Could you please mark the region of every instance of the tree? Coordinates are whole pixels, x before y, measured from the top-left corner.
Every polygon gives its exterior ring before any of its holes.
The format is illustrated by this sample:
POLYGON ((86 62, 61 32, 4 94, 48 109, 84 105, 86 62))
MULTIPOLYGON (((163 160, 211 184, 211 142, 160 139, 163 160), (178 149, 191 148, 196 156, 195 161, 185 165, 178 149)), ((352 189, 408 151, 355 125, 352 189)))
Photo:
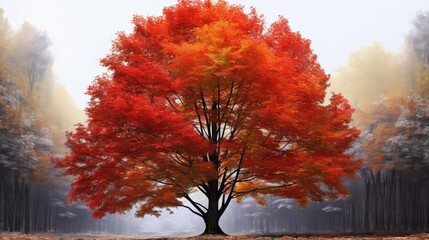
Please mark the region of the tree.
POLYGON ((347 65, 338 69, 337 73, 331 80, 331 89, 335 91, 340 92, 349 100, 353 107, 360 110, 368 111, 373 108, 374 102, 378 101, 380 97, 393 97, 404 96, 402 94, 411 92, 409 81, 404 81, 406 73, 406 68, 403 63, 399 61, 399 57, 386 50, 380 43, 375 42, 368 46, 364 47, 353 53, 349 57, 347 65))
POLYGON ((17 85, 22 84, 27 90, 31 96, 36 85, 42 82, 49 67, 52 63, 52 56, 49 50, 51 43, 47 33, 39 30, 30 24, 25 22, 15 34, 14 43, 14 51, 12 61, 25 77, 22 77, 21 82, 17 85))
POLYGON ((429 92, 429 43, 428 39, 429 35, 429 26, 428 22, 429 18, 429 11, 421 11, 416 14, 414 21, 412 22, 413 26, 407 37, 408 63, 410 69, 411 81, 414 92, 414 94, 418 94, 422 97, 428 96, 429 92))
POLYGON ((416 17, 412 23, 414 27, 407 36, 407 40, 411 45, 417 57, 422 60, 425 64, 429 64, 429 43, 427 40, 429 36, 429 26, 428 22, 429 16, 429 11, 421 11, 416 14, 416 17))
POLYGON ((418 179, 420 183, 427 185, 428 178, 427 173, 429 169, 429 107, 427 99, 416 98, 408 101, 406 105, 401 106, 400 113, 397 117, 395 126, 397 129, 397 133, 388 139, 385 144, 385 148, 388 156, 393 159, 397 159, 401 160, 397 164, 403 171, 413 173, 413 177, 418 179))
POLYGON ((314 53, 310 50, 310 41, 291 31, 285 18, 281 18, 265 31, 263 18, 253 9, 246 15, 242 6, 230 5, 224 1, 191 1, 181 0, 177 5, 165 8, 161 17, 134 17, 134 31, 130 34, 119 33, 110 54, 101 61, 109 72, 96 78, 88 90, 91 99, 87 110, 88 120, 86 125, 78 124, 75 131, 67 134, 70 152, 63 158, 57 159, 57 166, 64 169, 65 174, 74 175, 75 179, 69 196, 71 201, 84 200, 94 212, 94 217, 102 217, 105 213, 124 212, 139 203, 137 215, 159 215, 161 208, 168 209, 183 206, 202 218, 206 225, 205 234, 222 234, 218 221, 232 200, 250 195, 263 205, 265 194, 296 199, 299 205, 347 194, 341 178, 353 176, 359 165, 358 161, 353 162, 345 152, 358 136, 358 130, 349 126, 353 109, 341 95, 333 94, 329 104, 323 104, 329 77, 321 68, 314 53), (198 192, 208 200, 204 203, 196 202, 194 195, 198 192))
POLYGON ((7 66, 7 57, 9 56, 10 52, 10 44, 9 39, 11 34, 11 30, 9 24, 7 20, 4 16, 4 11, 1 7, 0 10, 0 77, 3 78, 5 77, 7 66))

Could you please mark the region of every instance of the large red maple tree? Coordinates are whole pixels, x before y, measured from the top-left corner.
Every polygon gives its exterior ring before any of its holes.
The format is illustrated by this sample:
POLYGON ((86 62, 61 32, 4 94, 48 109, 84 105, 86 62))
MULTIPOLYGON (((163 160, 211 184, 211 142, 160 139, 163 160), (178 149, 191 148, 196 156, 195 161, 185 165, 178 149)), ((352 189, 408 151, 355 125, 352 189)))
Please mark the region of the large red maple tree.
POLYGON ((232 200, 248 196, 253 197, 262 204, 265 196, 278 196, 295 199, 303 206, 310 201, 318 201, 347 193, 341 177, 353 176, 360 163, 351 161, 346 151, 358 135, 358 131, 350 126, 352 109, 341 95, 333 94, 328 105, 324 103, 329 77, 320 66, 310 47, 310 42, 291 30, 286 19, 281 18, 265 30, 264 19, 253 10, 245 14, 242 6, 231 5, 224 1, 181 0, 175 5, 164 9, 162 17, 134 17, 134 31, 129 34, 119 33, 110 54, 101 61, 108 71, 95 79, 88 91, 91 99, 86 110, 88 120, 67 135, 70 152, 63 159, 57 159, 57 166, 63 168, 66 174, 75 176, 70 195, 71 201, 84 200, 93 211, 96 218, 108 213, 122 212, 138 206, 137 216, 158 215, 160 209, 183 207, 202 217, 206 226, 204 233, 223 234, 218 222, 232 200), (193 197, 196 191, 207 197, 207 202, 197 202, 193 197))

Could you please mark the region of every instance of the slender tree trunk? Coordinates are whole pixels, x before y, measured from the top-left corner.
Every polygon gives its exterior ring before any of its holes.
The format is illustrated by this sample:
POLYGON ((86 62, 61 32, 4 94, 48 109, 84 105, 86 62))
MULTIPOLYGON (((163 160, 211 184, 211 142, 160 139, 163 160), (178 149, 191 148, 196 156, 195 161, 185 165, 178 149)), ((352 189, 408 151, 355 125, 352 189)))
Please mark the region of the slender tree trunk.
POLYGON ((30 231, 30 186, 28 185, 26 186, 25 187, 25 203, 24 226, 24 231, 25 233, 29 233, 30 231))
MULTIPOLYGON (((429 204, 425 204, 427 205, 426 214, 426 225, 425 230, 427 231, 429 228, 429 204)), ((426 190, 426 202, 429 202, 429 191, 426 190)))
POLYGON ((385 231, 385 211, 384 211, 386 206, 385 205, 385 194, 386 180, 384 181, 382 181, 381 171, 380 170, 377 176, 377 181, 379 186, 378 190, 379 190, 378 196, 379 194, 379 230, 385 231))
POLYGON ((270 221, 269 221, 271 216, 273 215, 269 215, 267 216, 266 217, 266 232, 267 234, 271 233, 270 225, 270 221))
POLYGON ((389 204, 388 217, 387 215, 388 221, 388 229, 389 231, 394 230, 396 230, 396 199, 395 184, 396 180, 395 175, 395 169, 392 170, 392 175, 390 184, 389 193, 389 197, 388 202, 389 200, 389 204))
POLYGON ((415 185, 413 193, 412 206, 412 229, 413 231, 420 230, 420 215, 421 209, 419 205, 420 201, 421 185, 420 181, 416 183, 414 183, 415 185))
POLYGON ((39 221, 40 223, 39 214, 39 195, 37 192, 36 195, 37 195, 35 204, 33 204, 34 212, 33 219, 34 229, 37 233, 39 230, 39 221))
POLYGON ((366 191, 365 198, 365 206, 364 223, 364 227, 366 231, 368 231, 370 230, 369 221, 369 212, 370 194, 370 180, 365 180, 365 193, 366 191))
POLYGON ((373 191, 374 209, 373 215, 374 221, 374 231, 378 231, 379 229, 379 210, 378 206, 379 194, 379 181, 376 180, 380 179, 378 177, 380 173, 380 171, 377 172, 376 176, 374 176, 372 171, 371 169, 371 173, 372 181, 374 186, 373 191))
POLYGON ((9 178, 7 174, 6 173, 4 177, 3 175, 3 210, 3 226, 2 230, 4 231, 8 231, 9 215, 9 207, 8 209, 9 203, 10 192, 9 189, 9 178))
POLYGON ((349 224, 351 224, 350 228, 352 232, 355 232, 356 230, 356 223, 355 219, 356 219, 355 213, 355 209, 356 207, 353 201, 355 199, 351 198, 353 199, 350 199, 350 217, 351 223, 349 224))
POLYGON ((3 207, 4 202, 3 197, 3 193, 4 189, 3 188, 4 174, 2 169, 0 167, 0 229, 3 229, 3 222, 4 224, 3 216, 2 212, 4 208, 3 207))
POLYGON ((8 200, 5 211, 6 210, 8 212, 7 215, 7 222, 8 228, 7 226, 7 231, 13 231, 13 220, 14 214, 13 209, 14 211, 13 205, 14 199, 12 183, 10 182, 13 181, 9 179, 7 184, 8 194, 5 196, 9 199, 8 200))

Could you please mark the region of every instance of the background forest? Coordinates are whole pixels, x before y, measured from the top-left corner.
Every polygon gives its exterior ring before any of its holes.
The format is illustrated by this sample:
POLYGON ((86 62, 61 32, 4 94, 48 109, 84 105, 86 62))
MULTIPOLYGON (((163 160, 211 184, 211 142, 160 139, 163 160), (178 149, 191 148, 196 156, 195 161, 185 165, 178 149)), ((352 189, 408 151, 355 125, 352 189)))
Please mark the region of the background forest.
MULTIPOLYGON (((84 112, 75 106, 66 89, 55 82, 55 76, 52 70, 53 58, 49 48, 51 43, 47 33, 39 30, 28 23, 24 23, 20 29, 16 31, 11 30, 0 8, 0 160, 0 230, 5 231, 38 232, 66 232, 105 231, 110 221, 109 229, 113 234, 120 227, 121 221, 117 221, 118 216, 110 216, 101 221, 94 221, 85 205, 79 205, 67 206, 66 196, 69 188, 69 182, 67 178, 62 177, 51 161, 52 156, 61 156, 65 150, 65 131, 69 130, 76 123, 84 119, 84 112)), ((134 227, 129 224, 121 230, 134 227)))
MULTIPOLYGON (((360 138, 349 151, 354 154, 356 160, 362 160, 362 167, 355 179, 345 179, 351 196, 335 200, 311 204, 303 210, 293 200, 274 198, 269 199, 266 206, 261 206, 250 199, 244 199, 242 204, 234 204, 221 219, 221 224, 226 233, 317 233, 322 232, 425 231, 429 229, 429 70, 429 12, 419 12, 413 22, 413 27, 406 38, 403 51, 399 54, 388 52, 379 42, 363 48, 350 55, 348 64, 340 69, 331 79, 331 89, 344 95, 355 109, 354 123, 361 131, 360 138)), ((66 205, 70 179, 63 177, 50 160, 52 156, 60 156, 67 150, 64 146, 65 139, 64 132, 71 129, 75 123, 84 121, 84 112, 76 107, 64 87, 56 83, 52 66, 54 59, 50 50, 51 43, 48 34, 25 22, 18 31, 12 31, 2 10, 0 12, 0 229, 4 231, 37 232, 64 232, 68 233, 97 232, 116 234, 136 234, 140 231, 158 231, 126 215, 109 215, 101 220, 93 220, 90 212, 84 204, 66 205)), ((198 233, 198 223, 194 227, 172 230, 198 233)))

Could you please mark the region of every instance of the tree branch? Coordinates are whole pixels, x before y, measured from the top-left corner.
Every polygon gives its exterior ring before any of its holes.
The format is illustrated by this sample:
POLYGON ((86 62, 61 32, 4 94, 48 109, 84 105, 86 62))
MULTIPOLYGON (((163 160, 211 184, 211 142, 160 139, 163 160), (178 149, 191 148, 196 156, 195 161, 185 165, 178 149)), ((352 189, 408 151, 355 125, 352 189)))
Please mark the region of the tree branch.
POLYGON ((202 217, 205 213, 198 205, 195 201, 190 198, 189 195, 185 194, 184 198, 185 196, 185 200, 186 198, 201 214, 202 217))
POLYGON ((208 197, 208 193, 207 190, 206 190, 204 185, 200 186, 201 185, 197 185, 197 187, 204 195, 208 197))
POLYGON ((172 103, 168 97, 166 95, 166 98, 169 104, 176 112, 180 112, 172 103))
POLYGON ((197 104, 198 103, 194 102, 195 111, 196 111, 200 127, 201 130, 199 131, 202 133, 200 133, 203 137, 204 135, 203 133, 205 133, 208 138, 208 135, 206 130, 203 126, 203 125, 200 114, 198 110, 197 104))
POLYGON ((147 175, 143 175, 146 176, 144 177, 151 181, 153 181, 161 184, 170 186, 174 186, 174 184, 161 181, 162 180, 155 179, 147 175))
POLYGON ((193 213, 203 218, 203 215, 202 214, 195 211, 188 206, 184 205, 180 205, 180 207, 182 207, 186 208, 192 212, 193 213))
POLYGON ((274 186, 261 188, 255 188, 247 191, 241 192, 236 192, 233 196, 233 198, 237 198, 237 197, 245 195, 253 192, 267 190, 279 188, 288 187, 293 185, 297 183, 295 182, 288 184, 283 184, 278 186, 274 186))
POLYGON ((245 152, 246 150, 246 146, 244 146, 243 149, 239 162, 237 169, 237 171, 234 182, 231 186, 231 188, 230 193, 229 193, 225 203, 222 203, 222 205, 219 211, 219 213, 221 216, 226 209, 230 202, 233 197, 232 196, 235 185, 237 180, 240 173, 241 166, 243 161, 245 152))
MULTIPOLYGON (((225 122, 222 132, 222 138, 226 137, 225 136, 226 127, 229 119, 230 118, 232 114, 238 98, 241 88, 242 83, 241 81, 238 85, 234 100, 232 105, 231 106, 231 110, 229 112, 229 116, 227 120, 225 122)), ((233 89, 233 85, 232 85, 229 98, 230 97, 232 96, 233 89)), ((230 99, 228 99, 228 104, 225 109, 226 110, 228 110, 229 103, 230 99)), ((222 117, 223 119, 223 116, 222 117)))
POLYGON ((200 93, 203 106, 204 113, 206 121, 207 132, 208 134, 208 138, 211 139, 211 130, 210 121, 208 115, 208 111, 204 96, 202 91, 201 89, 200 93))

